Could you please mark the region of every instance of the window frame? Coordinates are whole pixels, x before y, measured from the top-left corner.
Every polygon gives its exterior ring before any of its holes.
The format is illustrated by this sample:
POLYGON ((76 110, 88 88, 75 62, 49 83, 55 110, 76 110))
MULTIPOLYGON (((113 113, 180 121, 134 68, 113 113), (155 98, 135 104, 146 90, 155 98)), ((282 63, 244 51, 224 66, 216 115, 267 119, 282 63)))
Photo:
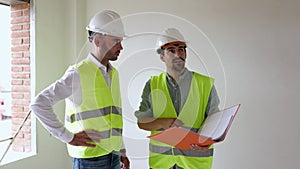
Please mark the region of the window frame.
MULTIPOLYGON (((33 156, 37 154, 36 147, 36 120, 35 116, 31 116, 26 120, 25 124, 20 131, 19 135, 17 135, 15 141, 12 136, 5 141, 5 143, 10 148, 6 154, 0 154, 0 158, 5 155, 3 159, 0 164, 0 166, 20 160, 29 157, 33 156), (20 153, 17 149, 14 149, 14 146, 22 141, 18 140, 21 134, 25 140, 27 139, 31 141, 24 144, 24 146, 28 145, 28 149, 24 148, 20 153), (26 131, 28 135, 24 135, 23 131, 26 131), (10 147, 10 143, 14 143, 11 145, 10 147)), ((22 54, 29 62, 25 71, 29 74, 25 85, 29 86, 30 90, 25 95, 27 102, 24 103, 29 104, 24 106, 23 111, 23 115, 19 116, 17 115, 13 115, 13 103, 19 104, 16 102, 12 101, 12 108, 11 106, 12 114, 12 124, 14 118, 18 118, 19 124, 14 124, 14 127, 10 128, 12 135, 18 130, 25 118, 29 112, 29 106, 30 101, 34 98, 35 90, 35 13, 34 2, 35 1, 31 0, 28 7, 29 13, 29 21, 24 22, 24 25, 29 25, 29 30, 29 34, 28 38, 26 38, 30 40, 26 42, 29 47, 25 54, 21 52, 22 54)), ((0 5, 5 5, 10 6, 11 22, 13 19, 12 12, 12 7, 15 5, 21 5, 28 4, 21 1, 11 0, 0 0, 0 5), (4 1, 9 2, 4 4, 4 1)), ((13 84, 12 83, 11 96, 13 101, 13 84)), ((23 37, 17 37, 21 39, 23 44, 24 39, 23 37)), ((13 60, 13 51, 11 52, 11 56, 13 60)), ((12 43, 11 50, 15 49, 14 48, 12 43)), ((13 23, 10 25, 12 29, 14 23, 10 22, 13 23)), ((12 62, 11 69, 13 69, 13 61, 12 62)), ((13 44, 13 37, 10 39, 13 44)), ((4 149, 8 149, 7 148, 4 144, 4 149)), ((13 77, 10 82, 13 83, 13 79, 13 77)), ((11 76, 13 76, 13 72, 11 72, 11 76)), ((11 35, 13 35, 13 30, 12 30, 11 35)), ((23 10, 27 8, 21 9, 23 10)), ((22 32, 23 28, 20 32, 22 32)))

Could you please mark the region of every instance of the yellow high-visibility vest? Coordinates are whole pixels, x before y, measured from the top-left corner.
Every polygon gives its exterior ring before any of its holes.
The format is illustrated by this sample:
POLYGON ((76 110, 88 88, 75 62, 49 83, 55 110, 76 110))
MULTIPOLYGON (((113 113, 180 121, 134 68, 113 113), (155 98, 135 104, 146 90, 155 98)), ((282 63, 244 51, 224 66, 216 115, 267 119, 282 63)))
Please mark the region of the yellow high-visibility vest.
MULTIPOLYGON (((214 79, 194 72, 189 93, 187 99, 178 116, 176 112, 170 95, 168 89, 166 78, 166 73, 163 73, 158 76, 153 76, 150 83, 151 89, 152 105, 154 118, 177 118, 184 123, 184 127, 195 132, 197 132, 201 126, 205 118, 205 113, 209 97, 214 81, 214 79)), ((213 151, 213 146, 206 152, 198 152, 191 150, 182 150, 157 141, 150 139, 149 149, 150 155, 149 160, 149 164, 151 168, 156 169, 168 169, 176 164, 181 167, 185 169, 209 169, 212 167, 213 151)), ((151 132, 152 135, 161 131, 157 130, 151 132)))
POLYGON ((67 114, 65 122, 67 129, 74 133, 84 130, 95 130, 99 132, 101 136, 101 142, 97 143, 95 148, 93 148, 82 146, 73 146, 68 144, 68 151, 71 157, 78 158, 89 158, 96 157, 108 154, 113 151, 119 151, 122 145, 122 131, 123 123, 122 118, 121 99, 118 72, 114 67, 111 73, 111 86, 108 86, 100 70, 95 64, 88 60, 84 60, 78 64, 74 65, 77 69, 80 75, 80 81, 82 96, 82 103, 78 106, 70 100, 72 99, 66 99, 66 112, 67 114))

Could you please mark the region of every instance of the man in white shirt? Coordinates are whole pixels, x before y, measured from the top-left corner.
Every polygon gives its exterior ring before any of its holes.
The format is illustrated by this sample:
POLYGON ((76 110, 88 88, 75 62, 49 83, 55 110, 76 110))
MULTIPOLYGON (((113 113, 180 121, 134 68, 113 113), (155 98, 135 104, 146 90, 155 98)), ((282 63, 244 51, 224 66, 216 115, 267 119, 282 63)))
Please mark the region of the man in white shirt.
POLYGON ((129 162, 122 144, 122 119, 120 93, 118 72, 109 62, 117 60, 120 53, 123 48, 121 42, 125 36, 123 25, 119 15, 113 11, 105 10, 95 14, 86 28, 88 30, 89 40, 92 44, 93 48, 89 55, 81 62, 70 67, 61 78, 39 93, 33 101, 30 107, 33 112, 48 131, 54 136, 63 142, 67 143, 69 155, 73 158, 73 169, 83 169, 87 168, 92 169, 108 169, 129 168, 129 162), (63 99, 66 99, 65 123, 62 123, 54 112, 52 106, 63 99))

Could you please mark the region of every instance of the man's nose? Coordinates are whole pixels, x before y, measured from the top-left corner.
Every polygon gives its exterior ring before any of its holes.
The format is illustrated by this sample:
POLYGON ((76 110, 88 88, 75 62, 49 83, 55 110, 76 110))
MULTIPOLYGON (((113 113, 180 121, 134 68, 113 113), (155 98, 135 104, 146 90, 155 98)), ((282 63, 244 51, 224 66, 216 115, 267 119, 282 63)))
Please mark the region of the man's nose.
POLYGON ((179 58, 181 58, 184 62, 186 58, 185 54, 180 51, 175 50, 177 51, 174 53, 174 57, 179 58))
POLYGON ((174 54, 174 56, 180 58, 182 54, 180 51, 176 50, 174 54))
POLYGON ((120 42, 116 44, 118 50, 123 50, 123 47, 121 42, 120 42))

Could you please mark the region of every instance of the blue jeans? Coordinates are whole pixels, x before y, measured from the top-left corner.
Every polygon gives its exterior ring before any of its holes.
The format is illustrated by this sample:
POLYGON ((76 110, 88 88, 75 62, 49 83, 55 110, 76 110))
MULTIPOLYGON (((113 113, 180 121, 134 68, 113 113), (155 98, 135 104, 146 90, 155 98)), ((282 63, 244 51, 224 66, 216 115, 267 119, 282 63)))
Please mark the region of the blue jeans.
POLYGON ((120 155, 117 153, 116 152, 112 152, 112 153, 102 156, 91 158, 73 158, 73 169, 120 169, 120 155))

